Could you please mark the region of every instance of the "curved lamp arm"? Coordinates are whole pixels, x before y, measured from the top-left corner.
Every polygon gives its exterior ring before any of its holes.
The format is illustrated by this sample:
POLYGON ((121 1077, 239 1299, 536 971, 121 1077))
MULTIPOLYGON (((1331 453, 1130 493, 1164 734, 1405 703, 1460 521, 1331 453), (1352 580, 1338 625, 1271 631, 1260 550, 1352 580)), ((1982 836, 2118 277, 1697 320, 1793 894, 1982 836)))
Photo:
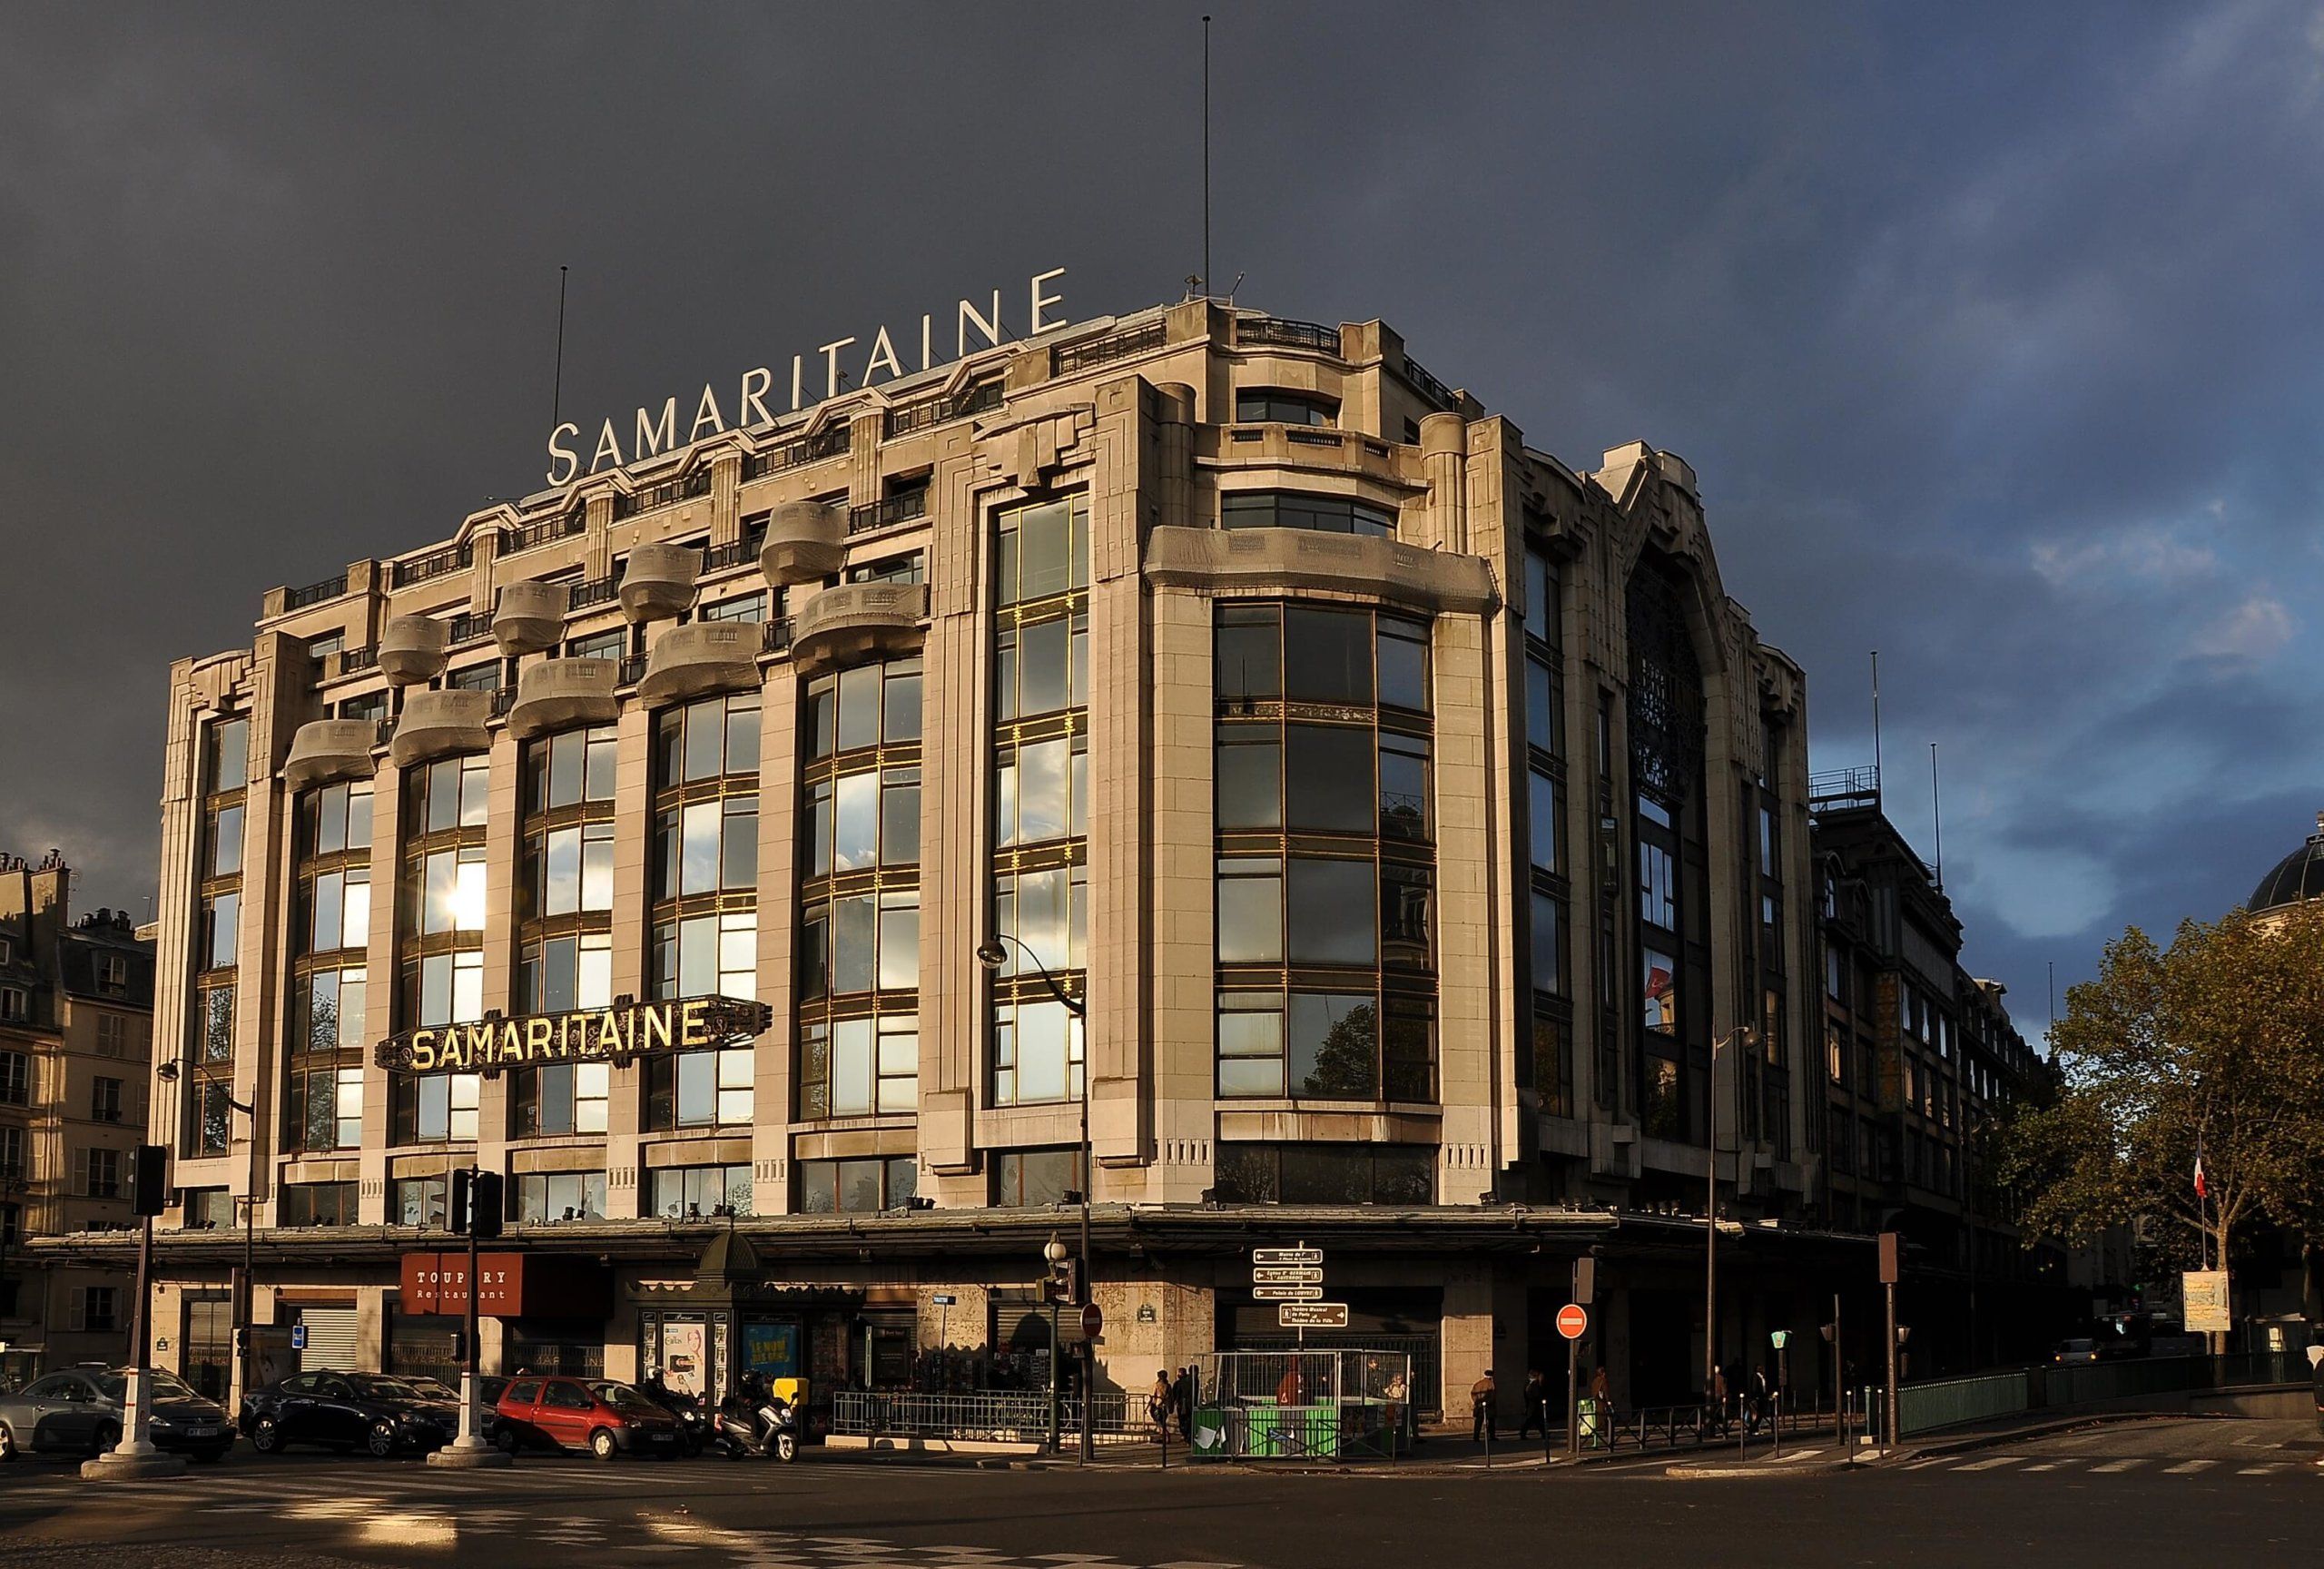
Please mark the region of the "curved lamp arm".
POLYGON ((1007 952, 1000 944, 1005 942, 1013 944, 1031 963, 1053 997, 1076 1018, 1085 1018, 1085 1003, 1066 992, 1032 949, 1013 934, 995 933, 988 936, 976 951, 979 961, 990 971, 998 972, 1007 961, 1007 952))

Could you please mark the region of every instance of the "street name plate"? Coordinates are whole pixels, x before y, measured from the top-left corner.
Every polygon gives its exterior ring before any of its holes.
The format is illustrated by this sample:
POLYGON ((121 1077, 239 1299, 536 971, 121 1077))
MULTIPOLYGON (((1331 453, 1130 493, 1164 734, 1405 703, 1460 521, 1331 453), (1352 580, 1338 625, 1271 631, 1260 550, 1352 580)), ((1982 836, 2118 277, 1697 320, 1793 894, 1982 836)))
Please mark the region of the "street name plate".
POLYGON ((1270 1265, 1291 1265, 1321 1266, 1324 1259, 1321 1249, 1304 1248, 1256 1248, 1252 1250, 1252 1261, 1255 1266, 1270 1265))
POLYGON ((1320 1301, 1322 1296, 1322 1287, 1314 1285, 1257 1285, 1253 1288, 1253 1295, 1256 1300, 1298 1303, 1320 1301))
POLYGON ((1277 1308, 1279 1327, 1287 1328, 1320 1328, 1343 1329, 1349 1326, 1349 1310, 1344 1303, 1307 1302, 1281 1304, 1277 1308))
POLYGON ((1274 1285, 1321 1285, 1324 1278, 1323 1270, 1316 1266, 1274 1266, 1259 1265, 1253 1268, 1252 1278, 1255 1284, 1274 1285))

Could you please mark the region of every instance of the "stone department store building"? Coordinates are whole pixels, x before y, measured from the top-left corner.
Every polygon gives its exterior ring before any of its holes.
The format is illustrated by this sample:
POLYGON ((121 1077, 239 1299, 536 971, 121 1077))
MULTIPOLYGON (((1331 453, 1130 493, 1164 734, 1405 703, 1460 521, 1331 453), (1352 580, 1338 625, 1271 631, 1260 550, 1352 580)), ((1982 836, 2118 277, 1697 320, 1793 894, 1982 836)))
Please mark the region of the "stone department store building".
POLYGON ((303 1323, 309 1365, 445 1367, 458 1304, 429 1288, 448 1170, 472 1161, 507 1175, 513 1280, 487 1292, 486 1364, 724 1381, 743 1361, 836 1384, 971 1386, 1040 1377, 1042 1245, 1091 1190, 1103 1377, 1130 1389, 1205 1351, 1285 1338, 1248 1281, 1253 1245, 1319 1246, 1352 1342, 1410 1349, 1449 1408, 1483 1369, 1563 1366, 1551 1323, 1581 1250, 1602 1257, 1591 1348, 1623 1399, 1686 1398, 1700 1385, 1707 1127, 1718 1105, 1722 1357, 1758 1360, 1771 1326, 1812 1331, 1838 1278, 1871 1287, 1866 1241, 1821 1228, 1819 995, 1803 676, 1722 592, 1692 470, 1640 443, 1578 473, 1422 369, 1380 321, 1323 328, 1196 301, 1049 332, 468 517, 447 542, 267 597, 252 646, 173 666, 167 743, 155 1106, 182 1197, 161 1235, 162 1361, 222 1377, 242 1257, 270 1359, 303 1323), (649 1005, 715 996, 765 1004, 769 1027, 734 1039, 649 1005), (996 974, 976 954, 995 931, 1019 942, 996 974), (1079 1030, 1026 954, 1088 1008, 1079 1030))

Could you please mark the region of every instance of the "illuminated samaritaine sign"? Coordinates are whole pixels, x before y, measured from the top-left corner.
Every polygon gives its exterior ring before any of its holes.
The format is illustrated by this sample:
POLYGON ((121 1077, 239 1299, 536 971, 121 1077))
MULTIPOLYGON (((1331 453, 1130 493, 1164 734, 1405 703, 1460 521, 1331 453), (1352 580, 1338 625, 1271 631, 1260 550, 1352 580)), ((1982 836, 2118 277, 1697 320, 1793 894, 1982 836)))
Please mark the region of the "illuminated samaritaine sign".
POLYGON ((500 1069, 552 1062, 608 1061, 617 1065, 644 1053, 721 1046, 763 1032, 772 1026, 772 1011, 766 1004, 721 996, 619 1005, 606 1009, 502 1018, 409 1030, 379 1043, 374 1055, 379 1066, 415 1073, 450 1071, 497 1073, 500 1069))
MULTIPOLYGON (((576 478, 671 452, 726 430, 766 424, 778 416, 767 403, 777 384, 774 369, 763 365, 743 372, 730 420, 713 383, 703 386, 691 423, 682 432, 679 396, 672 395, 657 409, 639 407, 625 450, 622 430, 612 417, 606 418, 585 468, 581 456, 582 427, 571 421, 557 424, 546 443, 551 464, 545 477, 551 487, 564 486, 576 478)), ((938 363, 939 314, 928 311, 917 323, 918 366, 907 372, 903 360, 914 339, 909 327, 901 336, 881 324, 868 340, 859 335, 843 337, 791 358, 788 413, 839 394, 847 377, 858 388, 931 369, 938 363), (843 367, 842 350, 856 350, 843 367)), ((952 360, 1015 339, 1004 323, 1001 289, 993 289, 988 300, 960 298, 950 324, 956 340, 952 360)), ((1061 293, 1049 291, 1066 272, 1059 267, 1036 273, 1029 279, 1026 338, 1065 326, 1061 293)))

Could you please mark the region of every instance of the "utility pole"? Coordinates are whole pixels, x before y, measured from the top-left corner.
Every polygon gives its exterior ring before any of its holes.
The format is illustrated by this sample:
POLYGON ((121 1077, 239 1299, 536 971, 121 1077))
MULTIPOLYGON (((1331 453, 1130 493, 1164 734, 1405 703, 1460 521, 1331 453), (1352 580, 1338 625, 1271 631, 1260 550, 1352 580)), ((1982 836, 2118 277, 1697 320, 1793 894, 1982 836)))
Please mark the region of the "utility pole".
POLYGON ((1881 1442, 1884 1448, 1894 1448, 1898 1441, 1898 1398, 1899 1375, 1896 1294, 1900 1268, 1901 1239, 1897 1233, 1891 1231, 1879 1234, 1879 1271, 1886 1303, 1885 1391, 1881 1442))

